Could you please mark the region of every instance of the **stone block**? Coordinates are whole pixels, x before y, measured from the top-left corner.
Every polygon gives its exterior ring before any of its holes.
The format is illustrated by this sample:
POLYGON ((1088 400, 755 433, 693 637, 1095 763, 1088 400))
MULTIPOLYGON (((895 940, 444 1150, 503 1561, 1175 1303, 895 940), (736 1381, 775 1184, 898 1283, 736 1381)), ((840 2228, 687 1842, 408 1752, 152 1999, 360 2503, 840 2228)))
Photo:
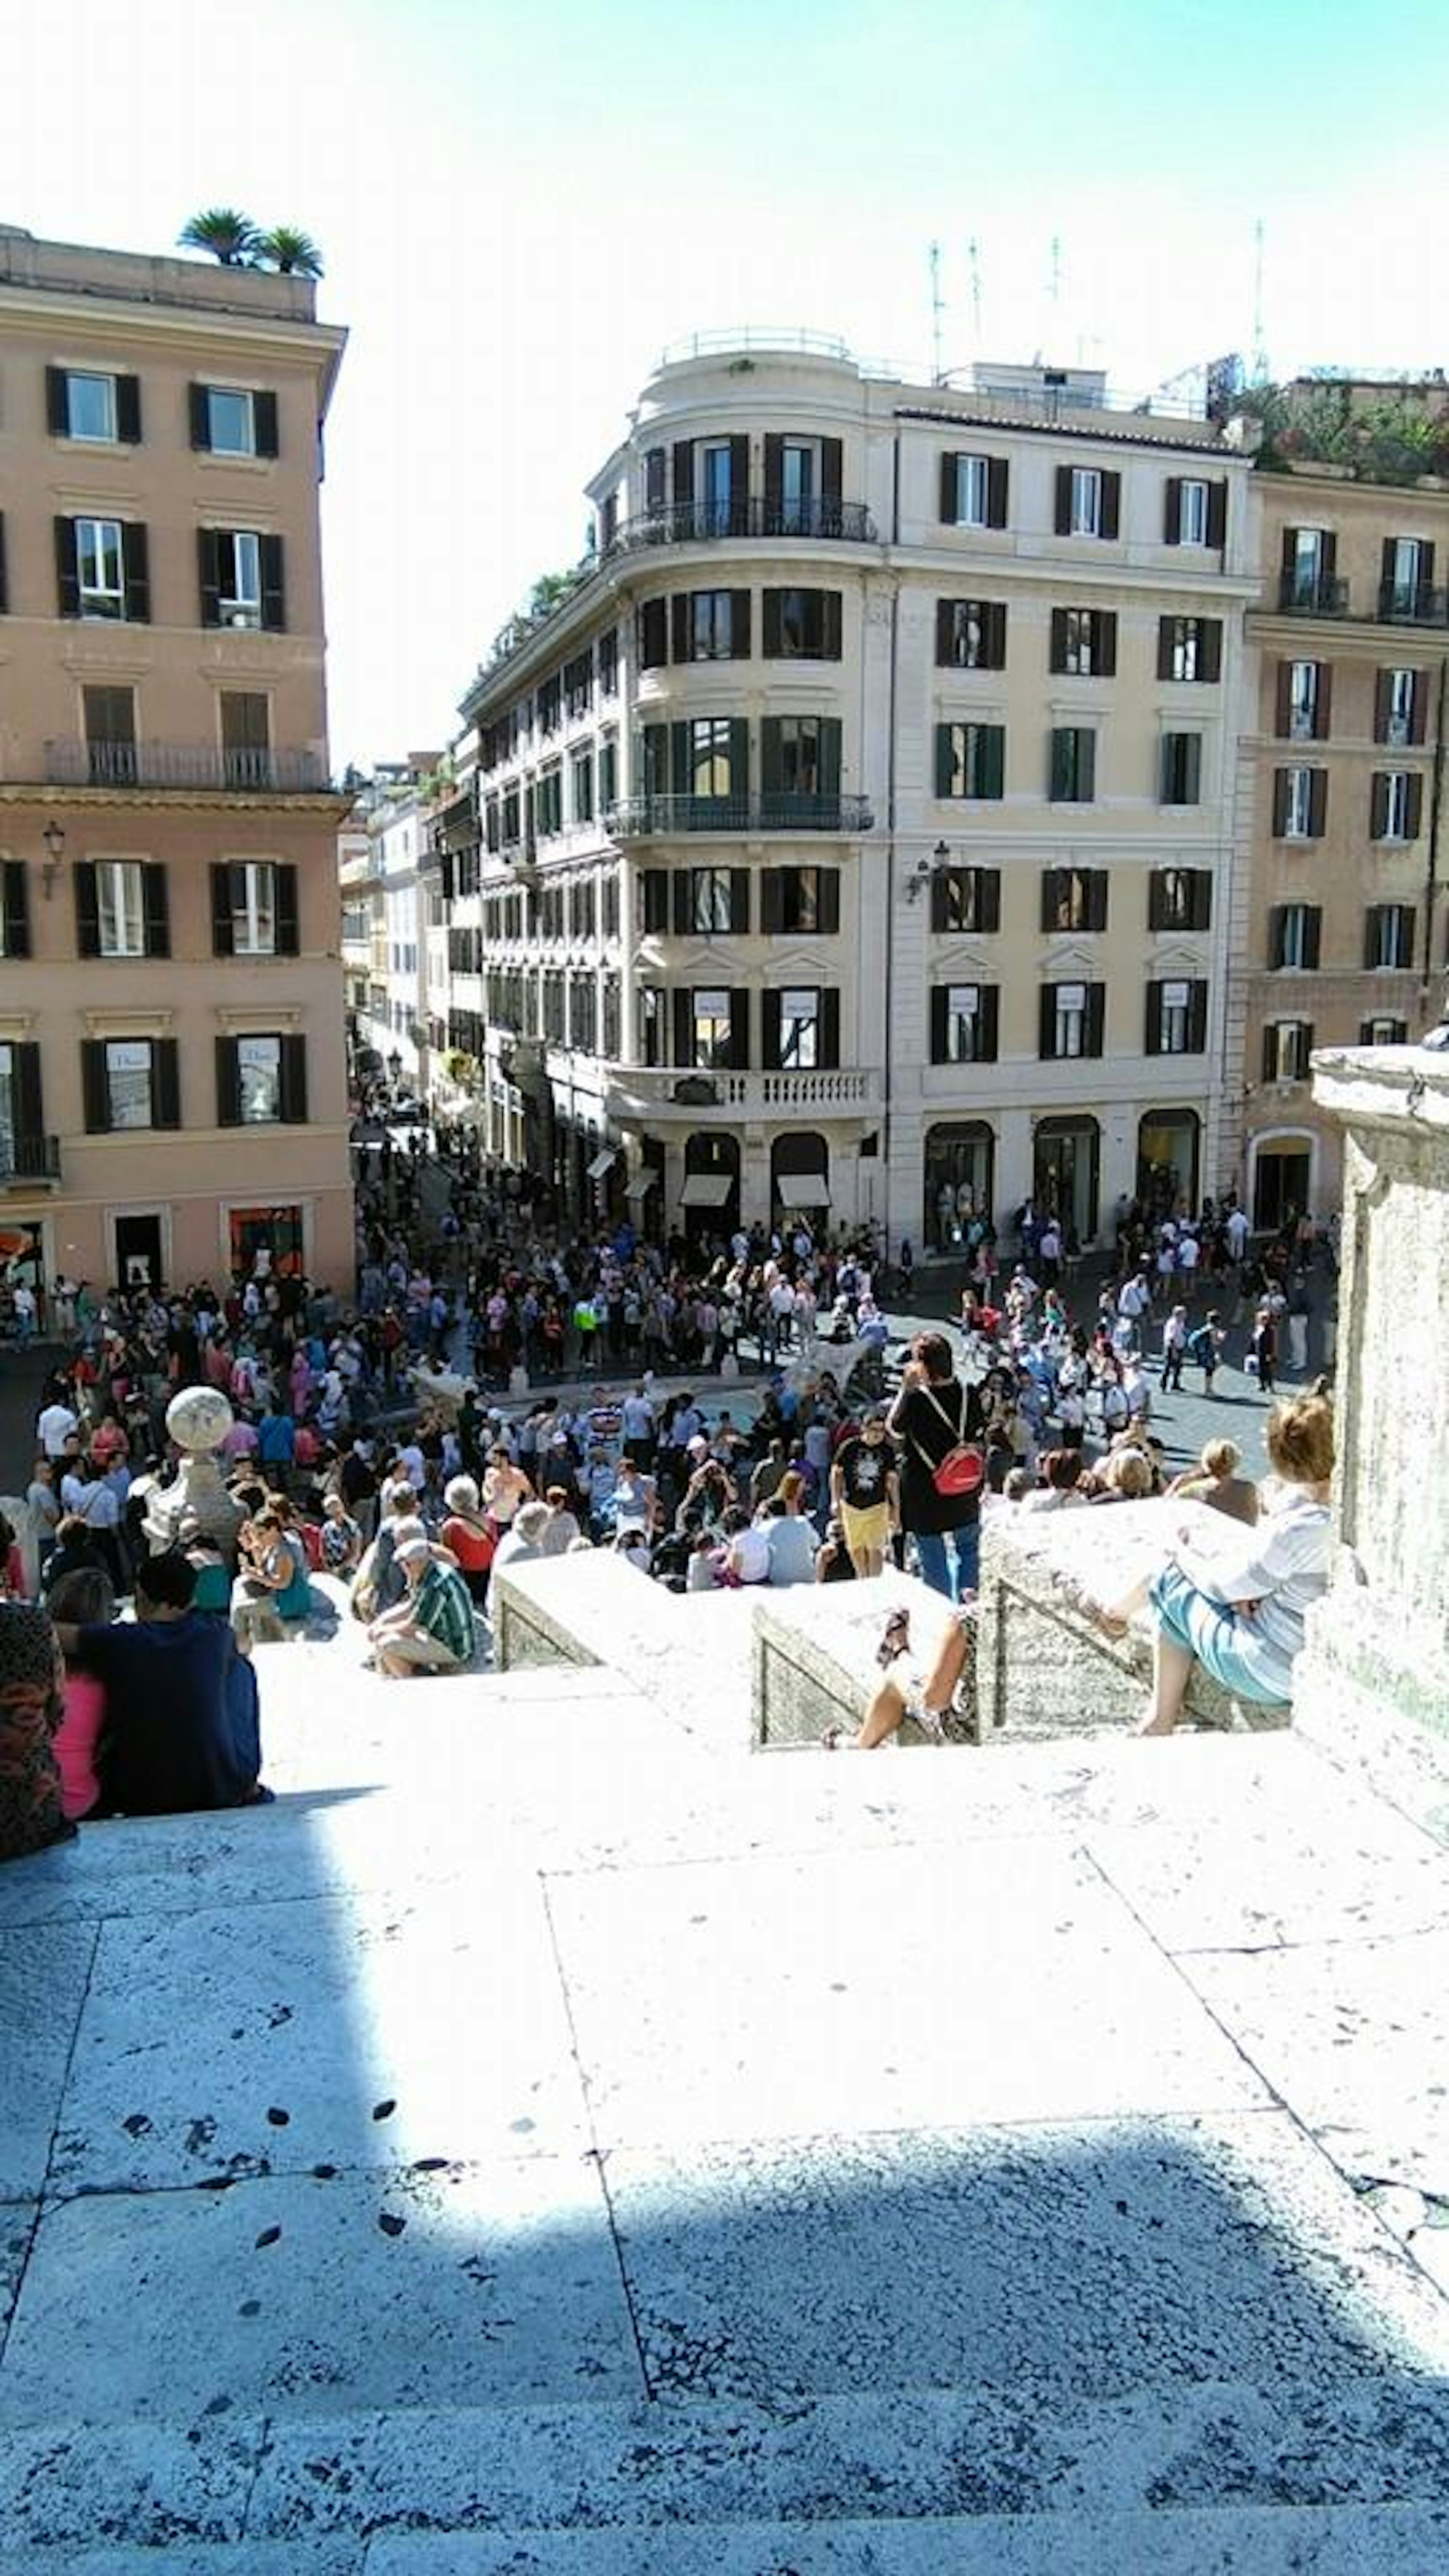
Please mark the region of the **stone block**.
POLYGON ((684 1729, 708 1741, 737 1748, 749 1742, 752 1598, 749 1591, 677 1596, 606 1549, 515 1564, 494 1578, 491 1590, 495 1660, 501 1673, 547 1664, 606 1666, 626 1675, 641 1695, 666 1707, 684 1729))
MULTIPOLYGON (((876 1652, 890 1611, 908 1609, 911 1617, 911 1651, 905 1663, 916 1671, 932 1662, 951 1623, 950 1605, 918 1579, 891 1572, 865 1581, 760 1592, 755 1598, 752 1682, 754 1738, 763 1749, 818 1744, 824 1728, 837 1723, 855 1730, 883 1674, 876 1652)), ((901 1730, 917 1744, 926 1741, 915 1727, 901 1730)))

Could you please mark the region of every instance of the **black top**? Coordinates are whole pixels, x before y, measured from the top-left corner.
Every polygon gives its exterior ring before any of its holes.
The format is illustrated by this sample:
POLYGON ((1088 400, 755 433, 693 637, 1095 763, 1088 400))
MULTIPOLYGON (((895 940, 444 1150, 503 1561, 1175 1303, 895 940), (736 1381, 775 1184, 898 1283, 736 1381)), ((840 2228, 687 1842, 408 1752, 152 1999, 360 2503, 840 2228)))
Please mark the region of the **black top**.
POLYGON ((106 1807, 130 1815, 163 1814, 234 1807, 250 1799, 260 1761, 255 1732, 255 1690, 237 1652, 228 1621, 193 1611, 177 1621, 83 1627, 80 1660, 105 1683, 107 1707, 101 1749, 101 1777, 106 1807))
POLYGON ((833 1464, 841 1470, 842 1500, 851 1510, 866 1511, 882 1506, 887 1502, 889 1475, 897 1463, 894 1445, 888 1437, 874 1444, 857 1433, 844 1441, 835 1454, 833 1464))
POLYGON ((977 1522, 980 1514, 980 1491, 970 1495, 941 1495, 933 1483, 934 1469, 961 1440, 980 1441, 985 1420, 979 1390, 952 1377, 927 1388, 913 1386, 902 1390, 892 1422, 900 1464, 901 1518, 906 1531, 939 1535, 977 1522))

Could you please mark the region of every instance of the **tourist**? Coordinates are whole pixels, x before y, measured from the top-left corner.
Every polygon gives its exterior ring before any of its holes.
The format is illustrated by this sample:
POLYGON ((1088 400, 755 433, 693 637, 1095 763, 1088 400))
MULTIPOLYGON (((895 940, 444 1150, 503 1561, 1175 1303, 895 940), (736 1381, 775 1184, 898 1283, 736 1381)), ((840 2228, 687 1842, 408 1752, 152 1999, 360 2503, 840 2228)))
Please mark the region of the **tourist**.
POLYGON ((892 1738, 908 1716, 938 1746, 970 1733, 975 1720, 976 1612, 974 1603, 961 1603, 942 1618, 919 1656, 913 1655, 909 1612, 900 1609, 889 1617, 878 1653, 884 1676, 870 1696, 860 1727, 853 1733, 838 1723, 827 1728, 821 1738, 822 1750, 875 1750, 892 1738))
POLYGON ((841 1521, 831 1516, 827 1521, 815 1564, 814 1580, 817 1584, 855 1581, 857 1572, 841 1521))
POLYGON ((534 1499, 534 1490, 530 1479, 515 1462, 503 1442, 495 1440, 491 1450, 482 1493, 483 1507, 502 1537, 509 1531, 520 1509, 534 1499))
POLYGON ((1083 1474, 1083 1458, 1080 1449, 1060 1448, 1046 1452, 1040 1461, 1038 1486, 1025 1495, 1022 1507, 1035 1513, 1081 1505, 1088 1497, 1079 1489, 1083 1474))
POLYGON ((341 1492, 333 1492, 324 1497, 320 1541, 321 1569, 344 1581, 350 1580, 358 1565, 363 1551, 363 1534, 358 1522, 350 1516, 341 1492))
POLYGON ((1239 1474, 1242 1453, 1230 1439, 1212 1439, 1203 1446, 1198 1464, 1177 1476, 1166 1489, 1169 1497, 1197 1500, 1248 1526, 1255 1526, 1260 1516, 1260 1500, 1257 1485, 1239 1474))
POLYGON ((901 1387, 887 1417, 887 1428, 897 1437, 900 1463, 900 1518, 913 1541, 921 1577, 935 1590, 958 1599, 976 1590, 979 1577, 980 1496, 985 1462, 977 1450, 973 1480, 969 1460, 955 1490, 943 1490, 936 1478, 949 1458, 945 1481, 949 1486, 962 1472, 955 1464, 963 1450, 975 1451, 986 1425, 979 1389, 965 1386, 954 1376, 950 1347, 941 1332, 918 1334, 902 1374, 901 1387))
POLYGON ((565 1486, 554 1484, 548 1487, 544 1496, 548 1517, 540 1542, 541 1553, 548 1557, 564 1555, 572 1551, 583 1535, 580 1522, 572 1506, 570 1494, 565 1486))
POLYGON ((722 1526, 725 1548, 724 1575, 729 1586, 742 1587, 768 1583, 770 1570, 769 1536, 763 1524, 751 1520, 743 1505, 726 1511, 722 1526))
POLYGON ((813 1582, 815 1559, 819 1545, 818 1536, 803 1510, 804 1491, 802 1478, 792 1469, 784 1478, 777 1493, 765 1507, 765 1529, 768 1551, 768 1581, 775 1589, 813 1582))
POLYGON ((863 1415, 859 1432, 846 1438, 835 1452, 830 1471, 830 1502, 840 1524, 854 1574, 865 1579, 881 1573, 890 1540, 900 1518, 900 1481, 895 1449, 888 1434, 884 1409, 873 1405, 863 1415))
POLYGON ((514 1564, 540 1560, 544 1554, 543 1541, 550 1521, 550 1509, 545 1502, 535 1499, 525 1502, 516 1512, 500 1539, 493 1559, 492 1576, 504 1573, 514 1564))
MULTIPOLYGON (((100 1678, 66 1658, 62 1719, 52 1744, 60 1776, 62 1811, 67 1818, 77 1822, 97 1810, 103 1795, 99 1769, 99 1747, 106 1719, 106 1689, 100 1678)), ((69 1573, 55 1585, 47 1606, 57 1626, 76 1627, 111 1624, 115 1616, 115 1595, 109 1575, 98 1566, 69 1573)))
POLYGON ((478 1487, 473 1477, 462 1473, 448 1480, 443 1497, 446 1515, 439 1530, 440 1541, 453 1557, 474 1608, 486 1610, 491 1571, 498 1545, 498 1532, 491 1518, 482 1510, 478 1487))
POLYGON ((98 1677, 106 1691, 106 1722, 99 1755, 100 1811, 135 1816, 237 1807, 259 1800, 260 1741, 255 1680, 225 1621, 194 1609, 195 1572, 179 1549, 144 1557, 135 1572, 136 1621, 131 1625, 61 1623, 56 1631, 66 1662, 98 1677))
POLYGON ((1188 1341, 1188 1318, 1186 1306, 1179 1302, 1173 1306, 1163 1325, 1160 1384, 1162 1392, 1181 1391, 1181 1374, 1188 1341))
POLYGON ((394 1545, 407 1587, 401 1602, 372 1622, 368 1632, 377 1671, 389 1679, 462 1670, 472 1661, 475 1650, 473 1606, 459 1569, 436 1553, 420 1524, 410 1524, 394 1545))
POLYGON ((63 1720, 65 1674, 56 1633, 47 1611, 35 1606, 0 1598, 0 1861, 22 1857, 72 1836, 76 1828, 64 1813, 61 1781, 53 1740, 63 1720))
POLYGON ((1203 1393, 1206 1398, 1212 1396, 1215 1375, 1226 1340, 1219 1311, 1211 1308, 1204 1322, 1189 1334, 1186 1346, 1188 1357, 1203 1370, 1203 1393))

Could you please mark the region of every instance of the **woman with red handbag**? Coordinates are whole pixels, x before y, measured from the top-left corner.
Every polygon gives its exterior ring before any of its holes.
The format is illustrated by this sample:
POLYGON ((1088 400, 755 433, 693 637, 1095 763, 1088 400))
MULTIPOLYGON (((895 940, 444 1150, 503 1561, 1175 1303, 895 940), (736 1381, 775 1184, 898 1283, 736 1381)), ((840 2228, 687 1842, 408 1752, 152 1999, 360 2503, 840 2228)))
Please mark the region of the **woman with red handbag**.
POLYGON ((933 1589, 956 1600, 976 1590, 979 1577, 980 1508, 986 1470, 982 1442, 984 1416, 979 1390, 955 1377, 951 1349, 942 1333, 928 1332, 916 1336, 887 1425, 898 1445, 901 1522, 914 1543, 920 1576, 933 1589))

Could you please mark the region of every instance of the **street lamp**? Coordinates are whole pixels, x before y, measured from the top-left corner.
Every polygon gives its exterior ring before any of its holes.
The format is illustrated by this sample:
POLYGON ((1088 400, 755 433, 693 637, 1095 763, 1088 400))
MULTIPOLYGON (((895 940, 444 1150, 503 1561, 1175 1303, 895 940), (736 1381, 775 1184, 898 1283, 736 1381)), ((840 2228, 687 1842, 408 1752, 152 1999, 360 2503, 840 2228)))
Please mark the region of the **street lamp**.
POLYGON ((950 851, 945 839, 939 839, 929 859, 924 853, 918 859, 915 869, 906 881, 905 894, 907 902, 914 904, 934 876, 949 863, 950 851))
POLYGON ((47 824, 42 834, 46 855, 42 863, 42 886, 45 900, 51 899, 62 867, 66 838, 65 830, 52 818, 47 824))
POLYGON ((392 1085, 395 1089, 402 1073, 402 1057, 395 1045, 387 1057, 387 1064, 392 1085))

